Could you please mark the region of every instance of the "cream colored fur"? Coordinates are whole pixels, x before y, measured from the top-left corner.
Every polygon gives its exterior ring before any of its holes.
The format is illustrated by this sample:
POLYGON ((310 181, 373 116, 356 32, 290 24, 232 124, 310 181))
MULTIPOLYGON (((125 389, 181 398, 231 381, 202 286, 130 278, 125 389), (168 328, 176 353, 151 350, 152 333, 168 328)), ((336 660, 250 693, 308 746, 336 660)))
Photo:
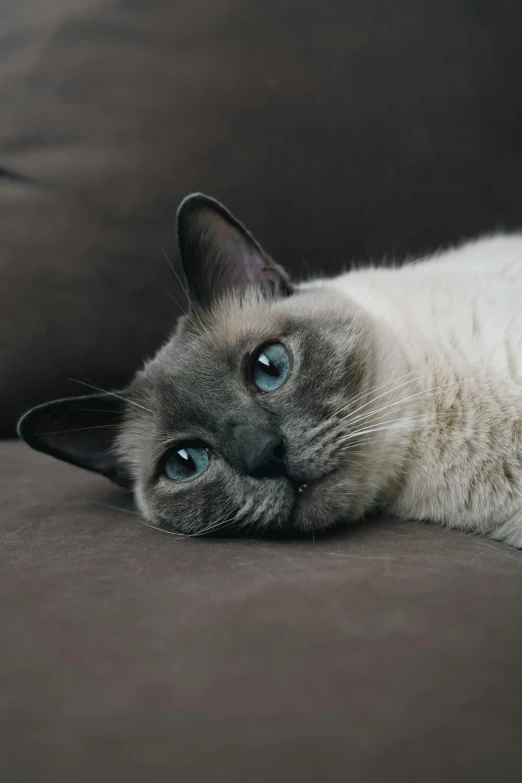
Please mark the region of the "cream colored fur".
POLYGON ((398 516, 442 523, 452 527, 479 532, 521 548, 522 537, 522 235, 488 237, 398 269, 372 269, 352 272, 333 279, 304 284, 337 289, 363 310, 373 321, 380 356, 376 364, 377 378, 372 405, 360 411, 359 429, 367 425, 373 448, 378 449, 367 483, 374 500, 398 516))

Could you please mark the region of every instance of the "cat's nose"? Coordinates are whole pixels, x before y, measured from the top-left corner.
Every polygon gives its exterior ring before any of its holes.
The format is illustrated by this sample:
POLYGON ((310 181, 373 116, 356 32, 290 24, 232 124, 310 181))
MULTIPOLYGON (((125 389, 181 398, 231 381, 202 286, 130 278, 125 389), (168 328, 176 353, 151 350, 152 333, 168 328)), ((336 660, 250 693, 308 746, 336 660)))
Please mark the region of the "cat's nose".
POLYGON ((281 436, 258 431, 255 446, 249 450, 249 453, 245 455, 245 461, 249 474, 259 478, 279 476, 285 474, 284 444, 284 440, 281 436))
POLYGON ((260 428, 241 428, 242 432, 238 432, 238 445, 241 451, 246 470, 250 475, 261 478, 282 475, 286 473, 284 438, 273 430, 260 428))

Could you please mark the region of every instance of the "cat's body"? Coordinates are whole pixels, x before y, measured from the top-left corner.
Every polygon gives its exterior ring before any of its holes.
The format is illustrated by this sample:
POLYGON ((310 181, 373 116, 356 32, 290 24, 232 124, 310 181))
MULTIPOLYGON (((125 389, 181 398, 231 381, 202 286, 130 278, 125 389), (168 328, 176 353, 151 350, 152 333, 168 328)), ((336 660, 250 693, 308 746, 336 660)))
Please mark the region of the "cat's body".
POLYGON ((105 475, 133 489, 141 511, 149 522, 190 536, 229 527, 237 529, 287 527, 313 531, 380 511, 482 533, 519 547, 522 542, 522 235, 489 237, 396 269, 367 269, 294 286, 241 225, 217 203, 200 195, 184 201, 177 220, 181 254, 193 310, 179 322, 175 334, 124 391, 50 403, 31 412, 21 421, 20 433, 32 446, 105 475))
POLYGON ((376 386, 384 385, 376 405, 383 408, 374 423, 389 426, 395 444, 405 432, 397 458, 404 464, 399 480, 383 493, 388 512, 408 518, 442 522, 448 526, 486 533, 517 546, 522 546, 522 235, 501 235, 481 239, 399 268, 356 271, 313 284, 337 289, 371 315, 384 345, 394 343, 383 350, 376 386), (396 378, 397 390, 389 391, 391 378, 396 378))

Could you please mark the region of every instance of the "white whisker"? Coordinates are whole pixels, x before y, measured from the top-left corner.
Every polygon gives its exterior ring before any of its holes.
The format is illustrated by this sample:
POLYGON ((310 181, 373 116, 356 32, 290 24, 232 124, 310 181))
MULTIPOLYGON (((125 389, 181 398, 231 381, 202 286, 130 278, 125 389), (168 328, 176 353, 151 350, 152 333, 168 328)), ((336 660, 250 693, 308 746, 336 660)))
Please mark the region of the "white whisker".
POLYGON ((130 514, 136 516, 141 517, 141 513, 127 509, 122 508, 108 504, 96 500, 92 500, 95 504, 109 509, 117 511, 121 513, 130 514))
POLYGON ((290 375, 296 375, 299 377, 301 377, 311 381, 315 383, 316 379, 302 374, 303 373, 299 373, 293 370, 289 370, 288 373, 290 375))
POLYGON ((405 425, 415 423, 428 423, 437 420, 441 416, 454 414, 423 413, 413 416, 403 417, 379 423, 374 426, 371 425, 364 429, 360 430, 356 430, 338 439, 339 443, 354 439, 362 435, 382 431, 396 429, 398 425, 405 425))
POLYGON ((114 428, 118 429, 120 425, 114 424, 108 424, 104 425, 93 425, 88 427, 74 428, 62 430, 56 430, 44 432, 40 432, 36 433, 40 436, 45 435, 63 434, 72 432, 76 432, 89 430, 105 428, 114 428))
MULTIPOLYGON (((430 377, 433 373, 427 373, 413 379, 409 379, 380 394, 376 397, 374 397, 349 414, 345 419, 349 418, 350 416, 354 416, 362 410, 383 397, 396 391, 411 383, 412 384, 426 377, 430 377)), ((338 413, 350 406, 354 402, 351 401, 338 411, 338 413)), ((392 382, 395 382, 395 378, 392 382)), ((407 374, 411 375, 412 373, 407 374)))
MULTIPOLYGON (((366 390, 351 398, 349 402, 344 404, 336 411, 335 415, 337 415, 350 406, 369 395, 379 391, 392 384, 408 378, 414 374, 412 370, 397 378, 393 378, 374 388, 366 390)), ((428 375, 432 375, 429 372, 428 374, 415 378, 411 381, 412 383, 428 375)), ((386 393, 392 393, 393 389, 386 392, 380 396, 385 396, 386 393)), ((372 399, 375 400, 380 398, 378 397, 372 399)))
MULTIPOLYGON (((173 273, 177 279, 180 286, 186 297, 189 302, 191 301, 187 291, 184 286, 182 281, 175 268, 161 244, 157 240, 157 244, 167 261, 173 273)), ((204 334, 206 335, 217 351, 217 347, 210 335, 198 313, 196 308, 192 306, 192 312, 199 322, 204 334)))
POLYGON ((163 289, 167 294, 169 297, 181 311, 182 313, 186 315, 186 311, 185 310, 166 287, 163 283, 158 276, 154 275, 156 278, 158 283, 163 289))
POLYGON ((129 404, 139 408, 153 415, 154 415, 153 411, 139 404, 134 401, 128 399, 117 393, 104 389, 100 387, 75 378, 70 378, 69 381, 75 382, 92 389, 109 395, 121 400, 129 404))
MULTIPOLYGON (((387 405, 376 409, 362 416, 359 416, 354 418, 352 413, 340 420, 350 423, 354 423, 368 417, 397 406, 423 395, 430 396, 445 389, 452 388, 455 384, 460 385, 458 382, 451 382, 443 386, 435 387, 431 389, 422 390, 411 395, 406 396, 387 405)), ((359 410, 368 406, 364 405, 359 410)))

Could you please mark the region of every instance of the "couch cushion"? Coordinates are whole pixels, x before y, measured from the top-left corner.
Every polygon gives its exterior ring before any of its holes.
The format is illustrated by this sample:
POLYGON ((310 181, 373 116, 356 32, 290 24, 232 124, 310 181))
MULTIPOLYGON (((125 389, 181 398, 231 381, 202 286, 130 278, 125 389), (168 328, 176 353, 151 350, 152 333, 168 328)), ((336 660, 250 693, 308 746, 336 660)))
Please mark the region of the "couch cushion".
POLYGON ((227 540, 178 539, 145 527, 129 509, 127 497, 97 478, 28 450, 23 444, 0 444, 0 585, 1 648, 0 663, 0 781, 91 782, 95 780, 140 781, 284 783, 413 781, 457 783, 495 780, 516 783, 522 779, 520 736, 522 717, 521 623, 522 553, 483 539, 430 526, 385 521, 313 541, 227 540))
POLYGON ((52 0, 4 0, 1 12, 0 117, 0 435, 12 434, 17 417, 26 407, 51 397, 82 392, 67 380, 72 376, 108 387, 124 383, 140 361, 161 343, 179 310, 161 284, 183 305, 183 295, 156 243, 174 255, 173 215, 181 197, 191 190, 205 190, 228 204, 261 237, 269 251, 299 274, 309 269, 337 270, 350 259, 415 252, 497 226, 519 226, 522 209, 522 116, 518 78, 522 65, 519 37, 522 5, 514 3, 476 4, 441 0, 356 3, 334 0, 327 7, 312 0, 194 0, 174 3, 169 0, 52 0))

